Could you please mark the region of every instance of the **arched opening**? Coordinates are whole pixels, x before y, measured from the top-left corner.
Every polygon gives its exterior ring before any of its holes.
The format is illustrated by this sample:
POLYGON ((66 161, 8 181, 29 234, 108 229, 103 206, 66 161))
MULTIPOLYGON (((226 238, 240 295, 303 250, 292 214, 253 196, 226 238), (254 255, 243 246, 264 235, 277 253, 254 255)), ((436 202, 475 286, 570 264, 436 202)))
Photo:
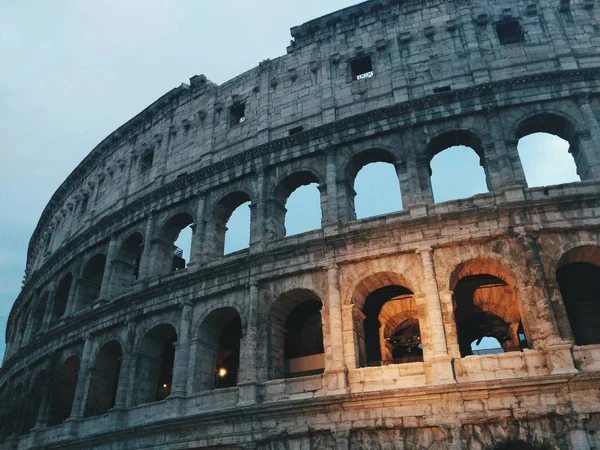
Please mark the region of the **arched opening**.
POLYGON ((559 261, 556 273, 558 283, 576 345, 600 344, 600 247, 590 245, 582 246, 572 249, 563 255, 559 261))
POLYGON ((48 300, 49 296, 49 292, 47 290, 38 300, 33 312, 31 330, 31 335, 34 336, 41 330, 48 300))
POLYGON ((97 254, 88 261, 84 268, 81 279, 79 283, 78 295, 78 299, 76 303, 76 310, 80 310, 90 306, 93 302, 99 298, 104 274, 106 259, 105 255, 101 254, 97 254))
POLYGON ((562 117, 552 114, 544 113, 527 118, 520 123, 517 129, 518 152, 529 187, 543 186, 580 181, 588 169, 587 164, 579 151, 578 138, 574 125, 562 117))
POLYGON ((437 203, 471 197, 478 194, 488 192, 489 186, 485 169, 485 163, 482 145, 478 137, 472 133, 464 130, 457 130, 444 133, 433 138, 428 145, 428 152, 430 159, 430 166, 431 182, 434 200, 437 203))
POLYGON ((71 273, 67 273, 61 280, 58 286, 52 311, 51 324, 55 324, 65 313, 70 292, 72 283, 72 277, 71 273))
POLYGON ((111 278, 111 282, 115 289, 116 296, 128 290, 139 277, 141 258, 144 245, 144 240, 141 233, 137 232, 127 238, 124 242, 115 261, 111 264, 113 268, 111 278))
POLYGON ((55 374, 53 386, 52 397, 47 425, 52 426, 60 424, 70 417, 72 409, 77 382, 79 372, 80 362, 78 356, 71 356, 59 367, 55 374))
POLYGON ((403 207, 399 177, 395 167, 395 157, 387 151, 379 149, 373 149, 356 154, 352 157, 346 169, 346 174, 349 206, 350 220, 359 219, 400 211, 403 207))
POLYGON ((520 304, 518 293, 514 286, 514 278, 494 260, 478 259, 461 264, 455 271, 452 277, 454 314, 457 328, 459 349, 462 357, 473 355, 491 354, 515 351, 520 351, 528 346, 522 324, 520 304))
POLYGON ((45 371, 40 371, 33 380, 25 405, 25 411, 21 429, 21 433, 23 434, 27 433, 35 427, 44 394, 44 390, 47 383, 47 375, 45 371))
POLYGON ((244 192, 235 192, 229 194, 219 201, 214 211, 213 215, 215 230, 212 238, 215 246, 215 255, 222 255, 249 247, 250 237, 250 197, 244 192))
POLYGON ((4 436, 7 437, 13 434, 19 434, 21 428, 24 411, 23 407, 25 399, 24 395, 25 393, 23 382, 19 382, 14 389, 10 397, 9 403, 7 405, 8 416, 7 421, 4 425, 4 436))
POLYGON ((177 340, 176 330, 170 325, 166 324, 162 324, 155 327, 146 334, 141 344, 136 374, 137 393, 135 401, 135 405, 159 401, 165 399, 171 393, 173 371, 175 352, 175 343, 177 340))
POLYGON ((199 357, 198 372, 196 378, 195 390, 199 391, 220 388, 233 387, 237 385, 240 365, 240 347, 242 336, 242 325, 238 311, 231 307, 224 307, 211 312, 202 323, 199 333, 199 340, 202 346, 199 357))
POLYGON ((92 372, 86 407, 84 413, 85 417, 103 414, 110 410, 115 404, 122 359, 122 349, 119 341, 113 340, 103 345, 99 351, 92 367, 92 372))
POLYGON ((185 269, 190 260, 190 254, 192 231, 191 226, 193 222, 192 216, 186 213, 179 213, 171 218, 163 225, 155 244, 155 269, 158 275, 164 275, 179 270, 185 269))
POLYGON ((18 316, 16 321, 17 327, 16 342, 18 339, 19 345, 25 345, 27 342, 26 329, 27 331, 27 323, 30 313, 31 306, 32 305, 28 304, 23 306, 23 308, 18 316))
POLYGON ((412 291, 405 286, 401 277, 395 274, 382 274, 369 277, 360 284, 359 290, 369 289, 363 295, 362 312, 364 316, 360 328, 356 334, 357 339, 358 357, 360 367, 417 362, 423 362, 423 351, 417 309, 412 291))
POLYGON ((275 379, 284 377, 289 378, 324 373, 324 354, 322 320, 321 315, 322 303, 318 296, 311 291, 303 289, 295 289, 279 296, 271 309, 271 339, 270 378, 275 379))
POLYGON ((322 224, 322 210, 321 205, 324 200, 324 194, 322 195, 319 189, 319 182, 315 175, 307 171, 301 171, 284 178, 275 189, 274 198, 269 213, 269 229, 273 238, 293 235, 321 228, 322 224))

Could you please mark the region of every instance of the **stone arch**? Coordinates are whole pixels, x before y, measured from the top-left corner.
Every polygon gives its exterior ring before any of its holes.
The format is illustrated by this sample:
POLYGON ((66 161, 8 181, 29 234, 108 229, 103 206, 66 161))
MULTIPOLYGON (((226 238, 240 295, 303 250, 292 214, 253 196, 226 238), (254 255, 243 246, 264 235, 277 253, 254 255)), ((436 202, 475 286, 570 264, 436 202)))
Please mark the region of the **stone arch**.
POLYGON ((92 305, 100 296, 102 284, 106 263, 106 256, 102 253, 97 253, 86 261, 83 269, 81 279, 79 280, 77 294, 77 300, 75 305, 76 311, 81 310, 92 305))
POLYGON ((55 324, 62 317, 66 311, 67 305, 72 287, 73 275, 69 272, 63 276, 58 284, 51 315, 51 324, 55 324))
POLYGON ((30 301, 24 304, 20 312, 17 316, 16 321, 16 325, 15 342, 22 346, 27 343, 27 338, 26 333, 27 329, 27 325, 30 314, 31 308, 31 303, 30 301))
POLYGON ((241 316, 236 308, 232 306, 225 306, 221 305, 207 312, 199 324, 197 337, 198 347, 196 371, 194 378, 194 392, 216 388, 233 387, 237 384, 240 370, 240 350, 243 326, 241 316))
POLYGON ((321 312, 323 303, 319 296, 312 290, 301 288, 295 288, 279 295, 271 304, 269 310, 271 329, 269 347, 269 379, 296 377, 322 373, 324 369, 324 357, 323 328, 321 312))
POLYGON ((474 341, 478 345, 484 337, 495 338, 503 347, 493 352, 519 351, 529 346, 525 335, 522 309, 515 278, 505 266, 495 259, 482 257, 478 257, 460 263, 453 271, 450 277, 449 284, 452 295, 454 318, 456 324, 458 343, 461 356, 468 356, 472 354, 471 346, 474 341))
POLYGON ((49 290, 45 290, 39 297, 33 309, 31 319, 31 336, 33 337, 41 331, 49 299, 49 290))
MULTIPOLYGON (((237 190, 223 195, 216 203, 213 209, 212 216, 212 221, 214 228, 213 232, 209 234, 209 239, 214 245, 214 254, 220 256, 224 254, 225 250, 225 242, 227 231, 227 223, 236 209, 246 203, 251 201, 251 197, 249 193, 244 190, 237 190)), ((251 227, 250 222, 247 226, 251 227)))
POLYGON ((32 380, 25 404, 25 408, 23 420, 21 428, 21 433, 27 433, 35 427, 38 418, 39 412, 44 403, 44 397, 46 384, 48 381, 48 376, 46 370, 40 370, 32 380))
POLYGON ((165 220, 160 228, 157 239, 153 240, 153 265, 152 269, 156 275, 164 275, 186 267, 186 262, 182 257, 182 251, 176 247, 175 243, 181 231, 189 226, 194 224, 194 219, 192 215, 186 211, 181 211, 173 214, 166 220, 165 220))
POLYGON ((20 434, 24 410, 23 406, 25 399, 25 384, 22 379, 12 383, 15 387, 9 397, 8 409, 8 419, 2 428, 6 431, 2 432, 5 438, 12 434, 20 434))
POLYGON ((517 142, 522 138, 535 133, 545 133, 559 137, 569 143, 569 152, 573 156, 578 176, 582 180, 591 178, 590 166, 585 154, 581 149, 579 137, 581 133, 576 126, 577 121, 562 111, 547 110, 545 111, 537 111, 520 118, 513 127, 512 134, 517 142))
MULTIPOLYGON (((431 164, 434 158, 441 153, 452 148, 459 146, 463 146, 473 150, 479 159, 479 164, 482 168, 485 178, 487 190, 491 190, 491 178, 486 163, 482 140, 476 132, 470 129, 459 128, 441 131, 430 139, 427 144, 427 148, 426 152, 429 166, 430 181, 433 176, 433 172, 431 164)), ((464 178, 464 173, 461 173, 457 175, 464 178)), ((470 196, 479 192, 473 192, 470 196)))
POLYGON ((89 416, 104 414, 115 405, 118 384, 120 373, 123 354, 121 343, 115 338, 104 343, 98 350, 93 361, 91 378, 84 415, 89 416))
POLYGON ((413 291, 402 274, 390 271, 372 273, 360 280, 355 286, 351 295, 355 361, 357 367, 395 363, 416 362, 421 361, 423 356, 417 308, 413 291), (394 358, 394 353, 412 353, 418 358, 413 358, 408 354, 394 358), (417 331, 416 335, 412 334, 413 329, 417 331), (398 348, 396 352, 396 343, 398 348))
POLYGON ((79 357, 75 355, 71 355, 63 362, 58 367, 54 376, 49 414, 47 423, 49 427, 60 424, 70 417, 72 410, 75 394, 80 366, 80 361, 79 357))
POLYGON ((285 220, 287 211, 286 206, 287 201, 292 193, 301 187, 316 183, 320 191, 321 215, 321 227, 323 223, 323 210, 327 200, 326 193, 321 189, 322 183, 319 176, 312 169, 301 168, 280 178, 275 184, 273 191, 272 198, 268 213, 268 230, 270 230, 271 236, 273 238, 286 236, 285 220))
POLYGON ((146 332, 141 340, 137 355, 136 376, 137 384, 134 399, 134 405, 148 403, 162 400, 170 394, 171 390, 175 355, 175 344, 177 340, 176 328, 172 325, 163 322, 146 332))
POLYGON ((558 261, 556 267, 556 277, 573 336, 576 345, 600 344, 600 246, 594 245, 582 245, 570 249, 564 253, 558 261))
POLYGON ((360 171, 370 164, 375 163, 383 163, 393 165, 393 170, 398 180, 398 189, 400 206, 398 210, 402 210, 403 200, 403 190, 400 184, 400 175, 397 171, 397 167, 399 160, 397 156, 391 150, 381 146, 365 149, 354 152, 345 164, 344 174, 346 182, 345 186, 347 190, 346 197, 349 204, 348 210, 349 220, 354 220, 357 218, 355 200, 357 195, 356 186, 356 179, 360 171))
POLYGON ((114 294, 119 295, 128 290, 139 277, 141 260, 143 249, 145 244, 143 234, 138 231, 129 234, 126 239, 124 239, 116 258, 112 263, 111 285, 115 290, 114 294))

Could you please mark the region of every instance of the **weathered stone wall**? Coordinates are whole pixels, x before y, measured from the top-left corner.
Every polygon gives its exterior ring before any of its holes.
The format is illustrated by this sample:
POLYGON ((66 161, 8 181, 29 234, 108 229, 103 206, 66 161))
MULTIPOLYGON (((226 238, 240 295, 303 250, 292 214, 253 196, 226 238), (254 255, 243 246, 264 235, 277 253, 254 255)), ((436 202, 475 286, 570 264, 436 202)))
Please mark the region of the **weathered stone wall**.
POLYGON ((218 86, 201 76, 170 92, 100 143, 61 186, 43 213, 30 244, 25 285, 10 314, 0 388, 0 448, 256 448, 267 449, 352 448, 499 448, 509 441, 522 441, 541 448, 595 448, 598 430, 600 345, 577 345, 555 273, 562 264, 584 262, 600 266, 600 76, 598 6, 591 1, 487 1, 405 2, 372 0, 294 28, 288 53, 218 86), (422 339, 422 361, 368 367, 365 346, 365 306, 371 293, 393 285, 410 290, 411 318, 417 315, 422 339), (456 291, 463 278, 492 275, 502 282, 501 294, 478 298, 477 305, 511 322, 513 342, 504 354, 461 356, 456 291), (582 182, 528 189, 517 151, 517 139, 540 130, 568 139, 582 182), (428 165, 435 154, 457 144, 469 145, 480 157, 490 192, 458 201, 434 204, 428 165), (289 379, 283 376, 287 317, 306 300, 319 302, 323 336, 324 372, 289 379), (405 210, 385 216, 355 221, 353 181, 361 167, 376 160, 395 164, 405 210), (285 237, 285 201, 296 187, 316 181, 321 192, 322 228, 300 235, 285 237), (239 365, 234 385, 215 389, 221 332, 236 316, 240 321, 239 365), (251 201, 250 248, 224 257, 222 246, 228 215, 244 201, 251 201), (171 338, 176 340, 167 398, 147 403, 148 386, 153 387, 171 338), (181 227, 193 224, 191 260, 186 268, 171 272, 172 244, 181 227), (524 33, 523 42, 502 45, 495 24, 517 19, 524 33), (108 411, 92 415, 87 405, 111 385, 117 386, 108 411), (374 76, 353 80, 352 62, 370 56, 374 76), (100 361, 119 361, 112 375, 96 364, 100 361), (525 348, 518 349, 517 326, 521 326, 525 348), (112 355, 105 349, 119 347, 122 355, 112 355))

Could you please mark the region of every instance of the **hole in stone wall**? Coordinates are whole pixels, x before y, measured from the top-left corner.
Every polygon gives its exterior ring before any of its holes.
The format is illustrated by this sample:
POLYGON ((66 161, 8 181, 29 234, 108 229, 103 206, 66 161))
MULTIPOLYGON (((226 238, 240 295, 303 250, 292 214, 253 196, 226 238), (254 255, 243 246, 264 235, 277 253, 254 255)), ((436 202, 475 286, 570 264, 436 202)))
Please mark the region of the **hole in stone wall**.
POLYGON ((143 173, 149 171, 153 164, 154 154, 154 152, 155 151, 151 150, 146 152, 141 156, 140 161, 140 171, 143 173))
POLYGON ((188 225, 180 231, 178 236, 174 243, 173 258, 172 271, 175 271, 185 269, 190 260, 191 244, 193 235, 193 231, 191 225, 188 225))
POLYGON ((232 126, 240 124, 246 122, 246 112, 245 107, 246 107, 245 103, 237 103, 230 107, 230 123, 232 126))
POLYGON ((366 165, 359 171, 355 179, 354 185, 354 189, 356 193, 355 202, 356 217, 359 219, 400 211, 403 209, 400 187, 397 173, 393 164, 384 162, 374 162, 366 165))
POLYGON ((234 319, 224 326, 218 341, 218 347, 216 355, 215 379, 214 388, 226 388, 236 386, 238 381, 240 350, 240 344, 242 337, 242 329, 240 316, 236 314, 234 319))
POLYGON ((581 181, 579 177, 573 156, 570 152, 570 146, 569 142, 556 135, 543 132, 537 132, 521 137, 518 143, 518 152, 526 179, 529 187, 533 187, 553 185, 581 181))
POLYGON ((227 254, 244 249, 249 247, 250 239, 251 214, 250 207, 250 201, 247 201, 236 208, 231 214, 227 222, 226 227, 224 246, 224 254, 227 254))
POLYGON ((303 126, 300 126, 290 129, 288 133, 290 136, 296 134, 301 133, 304 129, 304 127, 303 126))
POLYGON ((365 315, 362 332, 358 333, 359 342, 358 346, 361 350, 359 357, 361 367, 424 361, 423 357, 418 317, 412 291, 401 285, 389 285, 372 291, 366 298, 362 310, 365 315))
POLYGON ((53 324, 57 322, 64 314, 66 309, 68 299, 71 288, 72 279, 72 275, 69 273, 61 279, 61 280, 58 286, 54 304, 52 314, 51 323, 53 324))
POLYGON ((431 171, 431 182, 434 200, 437 203, 471 197, 481 193, 487 192, 486 174, 480 163, 480 158, 472 148, 462 145, 458 145, 447 148, 436 154, 432 159, 430 163, 431 171))
POLYGON ((322 303, 317 300, 308 300, 295 307, 289 315, 285 323, 284 359, 285 363, 285 376, 289 378, 316 374, 324 372, 321 367, 315 368, 311 356, 320 355, 324 353, 321 314, 322 303))
POLYGON ((321 204, 320 193, 317 183, 310 183, 310 184, 298 187, 289 196, 285 204, 286 211, 285 216, 285 235, 288 236, 299 234, 321 228, 321 204))
POLYGON ((523 341, 518 334, 522 331, 520 312, 514 289, 501 278, 485 273, 466 275, 460 279, 454 290, 453 299, 455 306, 455 318, 457 326, 458 340, 461 356, 463 357, 475 354, 486 354, 522 350, 523 341), (482 344, 493 344, 495 339, 501 346, 482 347, 482 344))
POLYGON ((33 337, 36 334, 41 330, 46 309, 46 307, 49 297, 49 292, 45 292, 44 295, 39 298, 34 310, 32 320, 31 333, 33 337))
POLYGON ((46 372, 43 371, 37 374, 31 385, 30 390, 24 403, 24 415, 21 430, 21 434, 25 434, 33 429, 37 421, 39 410, 42 405, 44 391, 48 381, 46 372))
POLYGON ((83 270, 81 279, 79 283, 78 296, 76 304, 76 310, 80 310, 89 306, 96 300, 99 298, 105 269, 106 259, 105 255, 101 254, 97 254, 89 260, 83 270))
POLYGON ((54 388, 52 394, 52 398, 47 425, 52 426, 60 424, 70 417, 73 404, 79 371, 80 362, 78 357, 72 355, 60 366, 55 375, 54 384, 54 388))
POLYGON ((353 80, 359 80, 368 78, 372 78, 374 75, 374 73, 371 56, 363 56, 350 61, 350 65, 352 77, 353 80))
POLYGON ((435 93, 439 93, 451 91, 451 86, 445 86, 441 87, 438 87, 433 89, 434 94, 435 93))
POLYGON ((495 24, 496 32, 499 40, 502 45, 521 42, 524 36, 522 28, 517 19, 510 19, 499 22, 495 24))
POLYGON ((574 262, 561 266, 557 271, 557 279, 576 345, 600 344, 600 310, 597 305, 600 300, 600 267, 588 262, 574 262))
POLYGON ((118 381, 121 367, 122 351, 121 346, 117 340, 104 344, 98 353, 94 362, 92 374, 84 416, 88 417, 103 414, 110 410, 115 404, 118 381))

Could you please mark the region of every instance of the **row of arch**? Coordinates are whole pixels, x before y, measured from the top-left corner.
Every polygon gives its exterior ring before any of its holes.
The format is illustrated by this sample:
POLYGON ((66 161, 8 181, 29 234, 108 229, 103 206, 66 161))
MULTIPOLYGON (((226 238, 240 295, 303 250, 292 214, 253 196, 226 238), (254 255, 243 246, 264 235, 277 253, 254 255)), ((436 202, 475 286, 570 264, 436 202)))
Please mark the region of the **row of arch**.
MULTIPOLYGON (((110 263, 110 279, 104 278, 108 255, 98 254, 88 261, 77 283, 76 309, 82 309, 100 297, 102 284, 107 282, 112 287, 109 298, 126 290, 140 277, 143 250, 145 246, 143 232, 137 232, 128 237, 110 263)), ((280 179, 273 193, 273 199, 268 208, 269 218, 264 226, 270 238, 284 236, 288 227, 298 231, 298 218, 290 224, 286 222, 289 199, 300 189, 312 186, 316 192, 309 198, 317 215, 311 216, 307 202, 300 205, 302 221, 310 222, 308 227, 319 228, 325 221, 322 211, 327 207, 327 193, 325 189, 316 190, 322 183, 313 170, 301 170, 280 179)), ((231 224, 231 218, 252 204, 251 194, 247 191, 236 191, 228 194, 216 202, 207 222, 204 239, 205 255, 222 255, 226 250, 226 242, 234 233, 239 241, 237 248, 250 245, 252 222, 258 220, 255 213, 253 218, 249 209, 243 216, 242 223, 231 224), (235 227, 228 231, 228 226, 235 227)), ((153 245, 153 256, 147 255, 146 274, 160 275, 184 268, 193 257, 187 249, 191 247, 192 229, 196 229, 196 220, 189 212, 182 212, 171 217, 163 224, 153 245)), ((569 141, 570 151, 579 163, 583 164, 578 147, 578 137, 575 126, 567 119, 555 114, 543 113, 529 117, 520 124, 516 132, 518 137, 525 137, 538 132, 551 133, 569 141)), ((457 130, 442 133, 431 140, 428 151, 432 158, 445 150, 460 145, 469 146, 485 169, 485 152, 479 138, 471 131, 457 130)), ((379 149, 360 152, 352 157, 345 168, 346 178, 354 185, 358 175, 368 165, 379 162, 389 166, 391 171, 400 177, 395 156, 388 151, 379 149)), ((21 313, 18 335, 23 336, 27 322, 31 320, 30 336, 41 331, 49 300, 47 291, 40 295, 33 308, 21 313)), ((61 279, 52 311, 47 324, 55 323, 65 313, 74 275, 68 274, 61 279)), ((377 191, 378 198, 397 198, 401 210, 400 191, 394 190, 390 195, 377 191)), ((350 211, 354 211, 354 188, 349 188, 350 211)), ((489 187, 490 173, 481 174, 486 178, 489 187)), ((464 179, 462 170, 457 176, 464 179)), ((378 181, 383 178, 379 172, 378 181)))
MULTIPOLYGON (((191 352, 194 366, 192 379, 176 378, 175 370, 179 339, 177 325, 167 321, 153 325, 131 349, 120 338, 111 338, 98 347, 93 356, 85 404, 80 407, 83 417, 102 414, 117 406, 128 407, 165 399, 176 389, 190 393, 234 386, 246 378, 245 370, 261 356, 250 354, 245 315, 232 306, 221 306, 206 314, 201 322, 191 352)), ((497 260, 478 258, 461 263, 453 272, 448 284, 451 290, 455 330, 446 330, 447 336, 454 332, 460 357, 490 353, 521 351, 531 344, 517 281, 506 267, 497 260), (478 346, 483 339, 493 340, 497 345, 478 351, 478 346)), ((398 273, 380 272, 367 276, 352 291, 354 338, 357 367, 422 362, 427 356, 431 337, 420 323, 424 310, 423 296, 398 273)), ((314 291, 296 287, 280 295, 271 303, 265 321, 268 329, 266 362, 269 379, 321 374, 325 368, 324 330, 328 326, 322 315, 323 301, 314 291)), ((14 383, 11 396, 5 384, 0 390, 4 416, 2 436, 31 430, 35 425, 58 425, 71 416, 78 383, 83 383, 79 372, 81 355, 72 354, 58 364, 51 377, 49 368, 36 372, 29 387, 22 382, 14 383)), ((563 255, 558 262, 556 276, 576 345, 600 344, 600 263, 600 247, 587 245, 574 248, 563 255)))
MULTIPOLYGON (((516 148, 517 141, 538 133, 545 133, 553 136, 559 143, 563 153, 571 152, 575 165, 567 177, 547 184, 593 178, 587 150, 582 150, 581 139, 582 133, 574 120, 565 114, 554 111, 533 113, 521 119, 511 132, 516 142, 495 142, 497 131, 482 139, 482 124, 478 123, 479 129, 465 127, 441 131, 430 138, 423 154, 413 155, 411 150, 402 153, 399 147, 405 147, 410 142, 397 142, 398 148, 388 148, 384 146, 352 155, 342 155, 341 161, 336 158, 335 164, 340 169, 336 177, 346 199, 335 220, 347 221, 400 210, 418 202, 434 203, 431 178, 433 168, 442 173, 433 160, 450 148, 453 158, 460 154, 461 167, 454 166, 445 170, 453 175, 440 190, 440 197, 443 201, 468 197, 481 192, 501 190, 508 184, 527 184, 516 148), (383 179, 387 179, 387 192, 376 191, 369 198, 369 190, 356 185, 357 176, 364 166, 379 162, 379 168, 371 182, 383 186, 383 179), (454 195, 446 195, 465 179, 466 173, 472 181, 477 179, 476 187, 454 195), (378 204, 382 197, 390 200, 380 209, 365 208, 358 204, 378 204), (508 169, 514 173, 507 180, 500 174, 508 169), (404 168, 406 164, 412 165, 411 158, 416 158, 416 167, 404 168), (456 151, 456 146, 463 146, 462 152, 456 151)), ((323 188, 331 181, 322 170, 324 165, 303 163, 298 166, 297 172, 272 179, 274 188, 270 191, 269 200, 274 203, 268 213, 271 224, 268 233, 276 238, 317 228, 333 219, 329 215, 327 193, 323 188), (309 201, 302 201, 297 214, 289 210, 289 197, 299 188, 308 192, 309 201), (306 226, 296 227, 298 220, 287 220, 289 215, 310 222, 306 226), (310 212, 306 211, 308 204, 310 212)), ((243 231, 244 237, 241 242, 229 246, 228 251, 242 248, 249 245, 250 213, 246 207, 259 201, 253 193, 251 188, 238 190, 215 208, 213 217, 218 228, 224 228, 234 210, 244 205, 243 225, 237 226, 238 233, 243 231)), ((547 155, 553 146, 546 140, 537 144, 544 147, 535 165, 549 168, 547 155)), ((215 244, 218 252, 223 250, 225 234, 218 234, 215 244)), ((552 166, 565 168, 565 160, 552 166)))

